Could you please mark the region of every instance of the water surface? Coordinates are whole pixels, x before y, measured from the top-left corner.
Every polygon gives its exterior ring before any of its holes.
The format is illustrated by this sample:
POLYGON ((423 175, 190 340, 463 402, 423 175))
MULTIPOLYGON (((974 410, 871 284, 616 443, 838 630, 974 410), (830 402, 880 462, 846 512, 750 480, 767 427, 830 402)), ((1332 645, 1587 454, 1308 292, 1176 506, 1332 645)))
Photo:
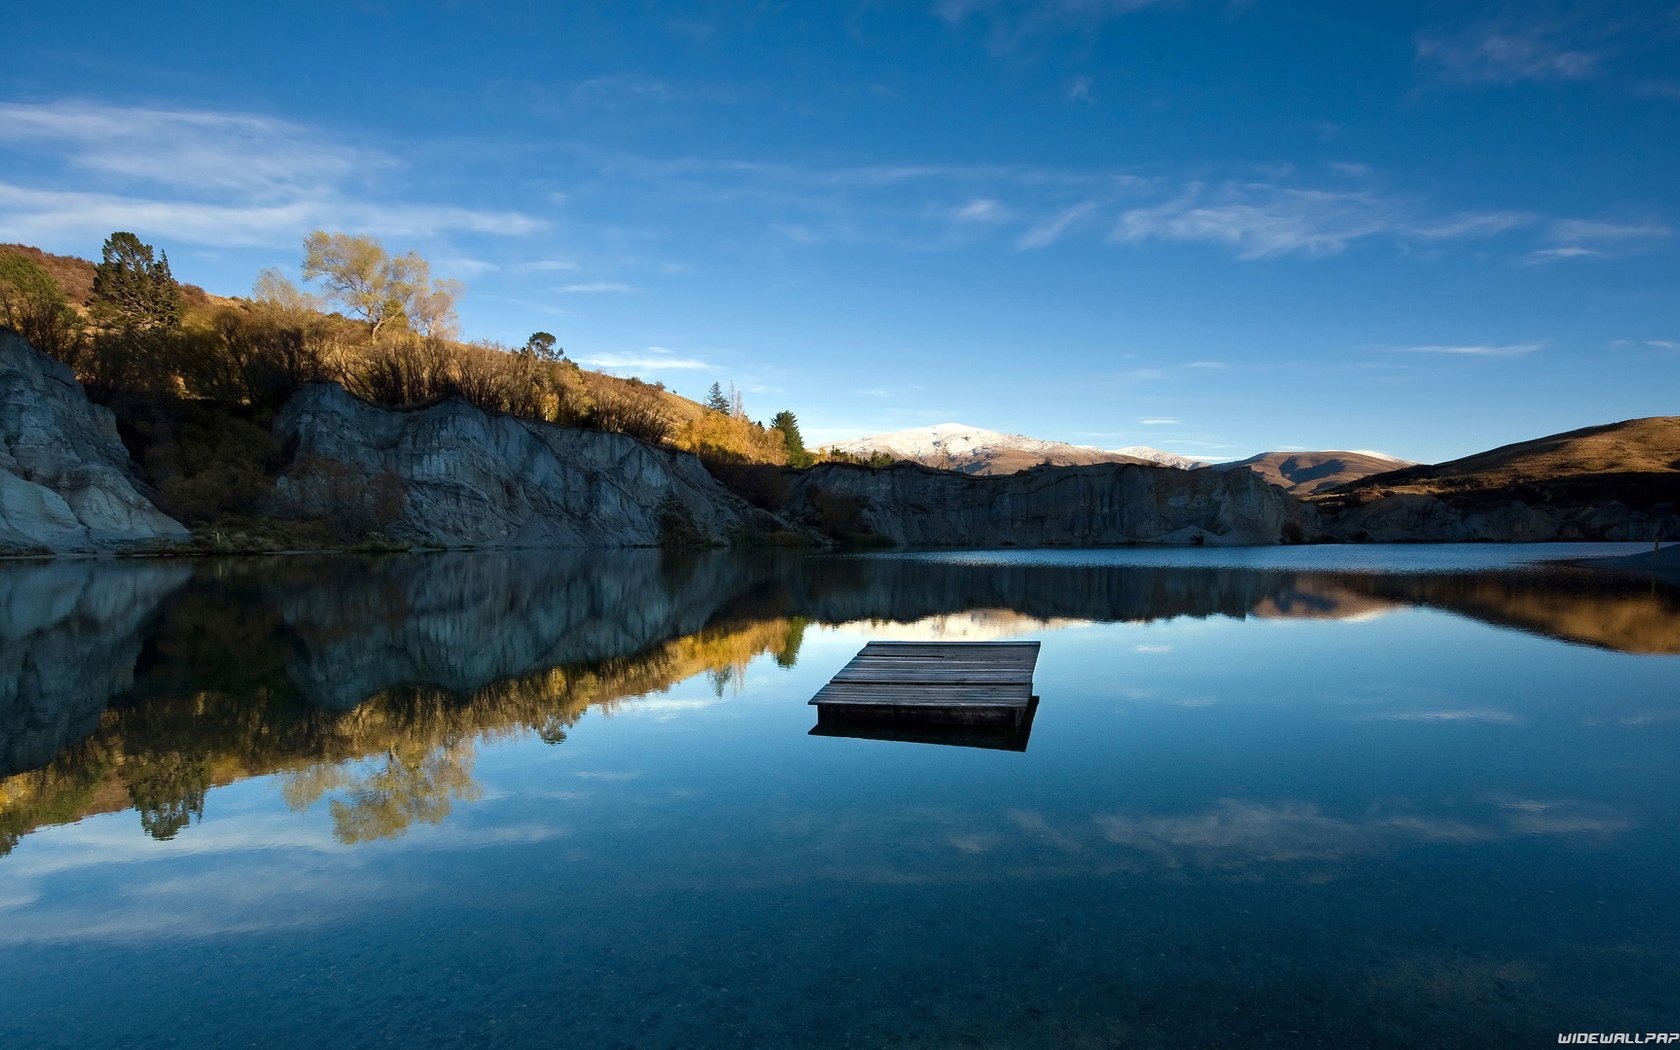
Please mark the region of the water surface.
POLYGON ((1595 551, 1551 545, 810 556, 499 553, 178 563, 70 562, 0 568, 0 1044, 33 1046, 454 1044, 632 1046, 1554 1045, 1558 1031, 1674 1031, 1680 982, 1680 594, 1652 580, 1534 563, 1595 551), (1039 711, 1025 752, 811 735, 810 696, 870 638, 1040 638, 1039 711))

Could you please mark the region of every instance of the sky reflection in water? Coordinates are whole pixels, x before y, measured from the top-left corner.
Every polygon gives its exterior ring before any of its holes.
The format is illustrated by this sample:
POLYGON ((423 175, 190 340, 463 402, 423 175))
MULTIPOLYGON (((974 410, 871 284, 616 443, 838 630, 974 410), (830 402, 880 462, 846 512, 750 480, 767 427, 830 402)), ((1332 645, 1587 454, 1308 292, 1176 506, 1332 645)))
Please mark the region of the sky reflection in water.
POLYGON ((1673 1030, 1680 971, 1680 761, 1680 594, 1647 580, 1511 565, 1511 551, 1477 546, 1240 555, 1223 551, 824 557, 500 554, 196 564, 65 563, 0 570, 0 893, 0 1040, 9 1044, 482 1042, 602 1045, 1103 1045, 1114 1042, 1255 1045, 1552 1042, 1558 1030, 1673 1030), (868 638, 1040 638, 1039 711, 1027 753, 810 736, 809 698, 868 638))

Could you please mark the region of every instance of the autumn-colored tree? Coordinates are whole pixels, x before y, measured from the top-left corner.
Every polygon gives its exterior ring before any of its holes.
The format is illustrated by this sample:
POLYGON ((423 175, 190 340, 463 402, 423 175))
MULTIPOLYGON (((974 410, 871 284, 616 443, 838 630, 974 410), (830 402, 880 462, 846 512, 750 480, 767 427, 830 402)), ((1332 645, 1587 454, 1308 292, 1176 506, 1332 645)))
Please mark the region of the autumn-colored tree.
POLYGON ((374 338, 389 328, 408 329, 427 336, 450 336, 455 328, 454 302, 462 290, 457 281, 431 279, 428 261, 413 252, 392 256, 379 242, 371 238, 317 230, 305 238, 304 281, 320 280, 327 299, 340 305, 351 315, 365 320, 374 338))

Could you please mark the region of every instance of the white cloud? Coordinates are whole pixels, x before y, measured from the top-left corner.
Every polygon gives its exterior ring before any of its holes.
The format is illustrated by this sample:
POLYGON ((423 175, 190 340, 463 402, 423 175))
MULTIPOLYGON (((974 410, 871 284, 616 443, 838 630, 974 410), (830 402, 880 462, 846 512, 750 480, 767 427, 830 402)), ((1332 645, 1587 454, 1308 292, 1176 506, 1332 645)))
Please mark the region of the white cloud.
POLYGON ((391 167, 393 161, 375 152, 337 143, 298 124, 259 115, 199 110, 112 106, 89 102, 67 100, 42 104, 0 103, 0 142, 12 147, 44 151, 60 158, 68 167, 117 178, 123 182, 144 181, 173 187, 225 191, 262 198, 289 197, 302 193, 317 193, 369 168, 391 167))
POLYGON ((1488 212, 1464 212, 1442 217, 1408 231, 1414 235, 1428 240, 1453 240, 1493 236, 1534 223, 1537 217, 1530 213, 1514 211, 1492 211, 1488 212))
POLYGON ((1672 231, 1668 226, 1656 223, 1627 224, 1575 219, 1553 221, 1548 226, 1548 236, 1555 242, 1602 241, 1621 242, 1633 240, 1668 238, 1672 231))
POLYGON ((1527 265, 1535 265, 1564 260, 1603 257, 1604 252, 1579 246, 1566 246, 1557 248, 1541 249, 1530 252, 1521 260, 1527 265))
POLYGON ((1095 99, 1092 93, 1094 83, 1091 77, 1087 75, 1080 75, 1075 77, 1068 87, 1067 97, 1070 102, 1077 102, 1090 105, 1095 104, 1095 99))
POLYGON ((1110 236, 1115 241, 1131 243, 1153 240, 1214 243, 1232 247, 1241 259, 1257 259, 1292 254, 1319 256, 1338 254, 1355 240, 1395 230, 1402 210, 1399 204, 1365 192, 1298 189, 1259 183, 1228 183, 1213 189, 1194 181, 1179 197, 1161 204, 1127 211, 1110 236))
POLYGON ((1425 345, 1397 348, 1398 352, 1444 354, 1451 355, 1504 357, 1525 355, 1544 348, 1545 343, 1521 343, 1502 345, 1425 345))
POLYGON ((1224 362, 1212 360, 1204 360, 1187 363, 1184 367, 1189 368, 1211 370, 1225 370, 1229 366, 1224 362))
POLYGON ((520 235, 536 231, 542 224, 517 212, 487 212, 448 206, 354 203, 340 200, 298 201, 270 204, 231 204, 155 199, 69 191, 41 190, 0 182, 0 239, 30 243, 68 236, 97 241, 114 229, 131 229, 145 236, 158 236, 212 246, 296 245, 310 229, 337 228, 373 235, 421 237, 448 230, 505 235, 520 235))
POLYGON ((1157 426, 1178 425, 1180 420, 1168 417, 1148 417, 1137 420, 1140 425, 1149 426, 1157 426))
POLYGON ((1547 26, 1506 23, 1483 23, 1455 33, 1422 35, 1416 42, 1417 59, 1433 64, 1440 79, 1450 84, 1513 83, 1524 81, 1579 80, 1595 76, 1602 57, 1597 53, 1568 46, 1556 38, 1558 32, 1547 26))
POLYGON ((960 207, 954 211, 953 216, 958 222, 985 223, 989 224, 1004 221, 1008 215, 997 200, 989 198, 977 198, 960 207))
POLYGON ((1048 247, 1069 230, 1077 225, 1096 208, 1096 202, 1086 201, 1064 208, 1052 217, 1030 227, 1017 241, 1017 247, 1027 251, 1048 247))
POLYGON ((0 103, 0 145, 31 163, 7 165, 11 181, 0 184, 0 238, 25 241, 97 240, 116 228, 209 246, 296 245, 311 228, 337 228, 382 236, 425 237, 449 231, 517 236, 540 230, 544 223, 520 212, 406 202, 381 182, 401 167, 395 160, 377 151, 348 145, 309 127, 260 115, 222 111, 112 106, 78 100, 36 104, 0 103))
POLYGON ((639 290, 633 286, 619 282, 584 282, 561 286, 557 291, 566 294, 630 293, 639 290))
POLYGON ((679 370, 704 370, 714 367, 707 362, 696 358, 678 356, 668 350, 658 347, 649 347, 638 353, 626 353, 606 352, 576 358, 580 364, 600 369, 640 371, 679 370))

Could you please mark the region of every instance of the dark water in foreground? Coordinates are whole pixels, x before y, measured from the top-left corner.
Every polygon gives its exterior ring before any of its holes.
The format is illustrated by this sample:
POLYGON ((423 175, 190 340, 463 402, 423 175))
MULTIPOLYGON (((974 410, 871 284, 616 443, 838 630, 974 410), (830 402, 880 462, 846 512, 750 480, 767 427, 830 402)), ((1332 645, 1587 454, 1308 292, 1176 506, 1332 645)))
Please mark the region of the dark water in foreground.
POLYGON ((1556 546, 807 557, 473 554, 210 563, 82 562, 0 569, 0 1045, 1140 1046, 1556 1045, 1557 1032, 1680 1030, 1680 593, 1647 580, 1522 564, 1576 552, 1556 546), (811 735, 810 697, 868 638, 1042 638, 1036 685, 1043 700, 1025 753, 811 735))

